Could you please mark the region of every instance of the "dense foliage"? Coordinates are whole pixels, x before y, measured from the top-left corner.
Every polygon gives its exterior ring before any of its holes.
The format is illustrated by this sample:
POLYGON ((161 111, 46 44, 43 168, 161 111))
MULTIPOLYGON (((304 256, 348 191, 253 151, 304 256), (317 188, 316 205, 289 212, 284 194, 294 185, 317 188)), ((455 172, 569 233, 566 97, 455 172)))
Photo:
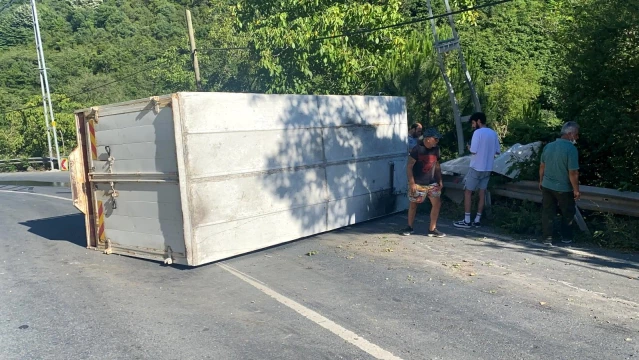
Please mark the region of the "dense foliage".
MULTIPOLYGON (((456 140, 450 104, 437 64, 429 21, 398 27, 387 26, 428 16, 423 0, 364 1, 360 0, 241 0, 230 2, 218 0, 43 0, 37 2, 60 135, 64 136, 67 153, 74 143, 72 112, 76 108, 186 90, 195 90, 184 12, 185 7, 192 10, 204 91, 220 91, 320 94, 378 94, 406 96, 410 120, 436 126, 446 135, 441 144, 453 152, 456 140), (376 31, 357 32, 373 28, 384 28, 376 31)), ((518 0, 454 16, 470 71, 489 119, 506 145, 553 139, 563 121, 576 120, 582 125, 582 137, 579 145, 583 170, 582 183, 618 188, 639 190, 639 164, 635 159, 639 148, 639 18, 639 2, 615 0, 518 0)), ((0 157, 41 156, 47 151, 30 7, 26 1, 15 1, 0 13, 0 157)), ((463 114, 468 115, 473 108, 457 59, 449 55, 450 76, 456 88, 463 114)), ((453 10, 485 4, 488 0, 452 0, 453 10)), ((445 19, 438 19, 438 32, 442 37, 450 33, 445 19)), ((444 13, 443 1, 433 0, 436 14, 444 13)))

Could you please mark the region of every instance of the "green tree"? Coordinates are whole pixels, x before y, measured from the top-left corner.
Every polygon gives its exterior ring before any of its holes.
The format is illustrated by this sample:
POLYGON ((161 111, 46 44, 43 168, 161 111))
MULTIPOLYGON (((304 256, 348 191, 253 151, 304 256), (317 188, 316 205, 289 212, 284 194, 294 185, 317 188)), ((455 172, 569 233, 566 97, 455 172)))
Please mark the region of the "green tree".
POLYGON ((639 153, 639 82, 639 6, 636 2, 619 0, 586 0, 574 9, 573 20, 568 23, 560 39, 566 43, 563 59, 567 70, 561 78, 560 86, 561 112, 564 118, 578 121, 582 127, 580 146, 583 168, 583 181, 590 185, 598 185, 639 190, 639 162, 635 161, 639 153))
POLYGON ((307 94, 312 93, 361 94, 374 92, 374 86, 384 71, 385 57, 405 44, 404 29, 388 29, 363 34, 316 41, 317 38, 339 35, 350 30, 373 28, 400 22, 404 19, 400 10, 401 2, 396 0, 379 3, 360 1, 337 2, 325 0, 312 2, 261 0, 244 0, 234 8, 239 20, 238 25, 241 30, 251 35, 249 45, 259 66, 258 81, 266 92, 307 94))

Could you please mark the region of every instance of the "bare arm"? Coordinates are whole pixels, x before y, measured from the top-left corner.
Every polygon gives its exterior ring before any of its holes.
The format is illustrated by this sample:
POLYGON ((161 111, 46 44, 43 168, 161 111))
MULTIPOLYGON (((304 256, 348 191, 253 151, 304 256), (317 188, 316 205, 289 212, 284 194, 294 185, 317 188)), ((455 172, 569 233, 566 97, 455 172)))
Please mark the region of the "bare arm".
POLYGON ((569 176, 571 184, 573 188, 573 193, 576 201, 580 198, 579 183, 579 179, 578 181, 579 175, 579 171, 577 170, 570 170, 569 172, 569 176))
POLYGON ((539 168, 539 188, 541 191, 542 185, 545 169, 545 163, 541 162, 539 168))
POLYGON ((435 173, 436 179, 438 179, 438 183, 441 189, 442 187, 443 189, 443 177, 439 161, 434 165, 436 166, 435 173))
POLYGON ((407 171, 407 176, 409 188, 410 192, 414 192, 415 188, 415 184, 413 172, 413 166, 415 165, 416 161, 415 159, 410 156, 408 158, 406 173, 407 171))

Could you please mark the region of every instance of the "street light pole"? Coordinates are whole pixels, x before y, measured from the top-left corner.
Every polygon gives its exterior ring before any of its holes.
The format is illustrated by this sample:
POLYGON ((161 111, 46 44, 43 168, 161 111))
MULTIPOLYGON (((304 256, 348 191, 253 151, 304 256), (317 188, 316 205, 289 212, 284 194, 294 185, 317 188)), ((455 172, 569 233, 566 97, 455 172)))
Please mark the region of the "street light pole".
POLYGON ((42 98, 43 105, 43 109, 47 139, 49 153, 50 165, 52 171, 54 168, 52 148, 51 135, 48 117, 48 113, 43 76, 42 71, 42 66, 39 54, 40 54, 38 43, 36 27, 36 21, 34 15, 33 20, 34 34, 38 56, 38 68, 40 79, 42 98))
MULTIPOLYGON (((44 56, 42 43, 35 0, 31 0, 31 4, 33 17, 36 42, 36 46, 38 51, 39 65, 41 68, 41 80, 44 80, 44 89, 46 93, 46 97, 49 113, 50 123, 53 134, 56 153, 56 160, 58 164, 58 170, 60 167, 60 156, 56 128, 56 124, 52 105, 46 65, 44 56)), ((50 130, 48 126, 46 130, 50 130)))

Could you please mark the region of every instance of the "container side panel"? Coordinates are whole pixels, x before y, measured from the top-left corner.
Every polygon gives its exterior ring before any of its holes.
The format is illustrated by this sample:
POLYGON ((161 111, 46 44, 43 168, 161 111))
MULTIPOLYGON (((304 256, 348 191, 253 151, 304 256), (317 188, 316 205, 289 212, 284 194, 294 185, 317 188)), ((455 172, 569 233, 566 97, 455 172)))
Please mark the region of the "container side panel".
POLYGON ((407 141, 407 120, 404 99, 388 97, 271 95, 216 93, 179 93, 185 168, 188 178, 182 182, 186 189, 195 255, 192 264, 201 264, 252 251, 405 209, 407 141))
POLYGON ((256 218, 206 226, 195 229, 195 236, 200 255, 195 266, 264 248, 326 231, 325 215, 326 211, 326 204, 319 204, 299 209, 300 214, 308 215, 309 220, 303 228, 299 226, 300 219, 289 211, 284 211, 263 216, 256 218), (311 219, 321 219, 321 221, 311 221, 311 219), (312 216, 317 215, 324 214, 324 216, 312 216))
MULTIPOLYGON (((300 208, 325 202, 327 198, 325 187, 325 174, 324 169, 315 168, 306 170, 292 171, 280 171, 272 173, 228 178, 215 178, 206 182, 198 182, 191 185, 191 198, 193 202, 192 222, 194 227, 215 223, 228 222, 252 218, 266 214, 287 210, 300 208)), ((317 215, 323 219, 324 214, 317 215)))
POLYGON ((330 162, 348 159, 356 159, 364 157, 382 156, 392 154, 407 154, 407 147, 399 135, 399 127, 406 125, 394 124, 376 126, 366 125, 347 127, 333 127, 327 128, 324 132, 324 141, 327 161, 330 162))
POLYGON ((252 132, 213 133, 207 134, 189 134, 187 140, 189 148, 188 157, 189 171, 193 178, 217 176, 238 173, 277 169, 322 163, 323 157, 321 129, 291 129, 289 130, 270 130, 260 131, 259 135, 252 132), (301 141, 307 146, 303 149, 294 145, 301 141))
POLYGON ((393 176, 393 167, 389 164, 396 159, 392 158, 371 161, 361 160, 351 163, 332 166, 326 168, 330 200, 337 200, 350 197, 370 194, 385 190, 389 190, 391 186, 391 176, 393 176))
MULTIPOLYGON (((405 102, 403 98, 393 97, 351 96, 317 96, 317 102, 318 108, 317 112, 321 119, 322 126, 327 127, 335 127, 353 125, 407 124, 405 102)), ((404 136, 408 132, 404 130, 404 136)))
POLYGON ((408 207, 408 200, 406 196, 401 196, 393 195, 388 191, 374 193, 351 197, 329 202, 328 207, 328 217, 327 230, 331 230, 369 220, 378 217, 404 210, 408 207))
POLYGON ((236 132, 247 131, 257 135, 256 131, 284 129, 302 129, 320 126, 315 96, 218 93, 179 93, 184 107, 184 125, 187 133, 236 132), (294 122, 286 121, 290 118, 295 118, 294 122))

